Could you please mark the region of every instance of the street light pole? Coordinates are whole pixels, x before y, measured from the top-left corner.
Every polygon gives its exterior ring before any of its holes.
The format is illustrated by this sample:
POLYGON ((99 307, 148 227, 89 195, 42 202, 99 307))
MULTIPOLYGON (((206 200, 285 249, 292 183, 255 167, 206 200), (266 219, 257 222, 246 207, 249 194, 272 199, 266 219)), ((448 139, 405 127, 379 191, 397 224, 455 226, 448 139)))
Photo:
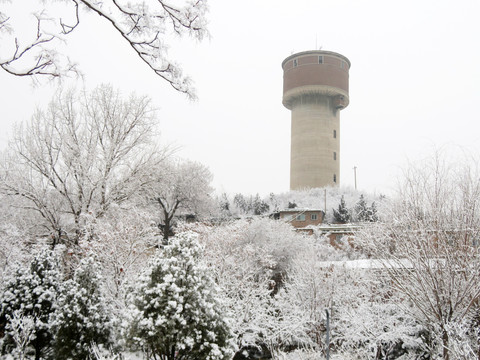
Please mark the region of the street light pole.
POLYGON ((354 176, 355 190, 357 190, 357 180, 356 171, 357 167, 355 165, 354 167, 354 176))

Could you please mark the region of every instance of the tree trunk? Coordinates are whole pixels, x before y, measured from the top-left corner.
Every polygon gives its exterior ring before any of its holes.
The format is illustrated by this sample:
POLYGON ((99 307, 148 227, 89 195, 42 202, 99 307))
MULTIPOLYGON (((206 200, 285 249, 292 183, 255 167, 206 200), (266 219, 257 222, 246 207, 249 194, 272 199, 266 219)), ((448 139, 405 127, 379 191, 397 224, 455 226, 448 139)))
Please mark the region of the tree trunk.
POLYGON ((442 336, 443 354, 443 360, 449 360, 449 351, 448 349, 449 337, 446 329, 443 329, 442 332, 442 336))
POLYGON ((163 230, 163 240, 165 245, 169 243, 168 242, 170 230, 171 225, 170 220, 167 213, 165 213, 164 227, 163 230))

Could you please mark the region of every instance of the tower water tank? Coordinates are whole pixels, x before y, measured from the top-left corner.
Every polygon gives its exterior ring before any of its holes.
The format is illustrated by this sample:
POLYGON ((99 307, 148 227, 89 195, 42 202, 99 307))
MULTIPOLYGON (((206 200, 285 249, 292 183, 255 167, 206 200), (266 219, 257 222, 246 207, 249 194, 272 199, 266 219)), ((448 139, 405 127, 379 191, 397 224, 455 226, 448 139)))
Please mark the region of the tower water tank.
POLYGON ((291 147, 290 170, 290 190, 340 185, 340 121, 339 112, 349 104, 349 77, 350 61, 343 55, 328 51, 317 50, 297 53, 286 58, 282 64, 284 74, 283 91, 283 105, 291 111, 291 147))

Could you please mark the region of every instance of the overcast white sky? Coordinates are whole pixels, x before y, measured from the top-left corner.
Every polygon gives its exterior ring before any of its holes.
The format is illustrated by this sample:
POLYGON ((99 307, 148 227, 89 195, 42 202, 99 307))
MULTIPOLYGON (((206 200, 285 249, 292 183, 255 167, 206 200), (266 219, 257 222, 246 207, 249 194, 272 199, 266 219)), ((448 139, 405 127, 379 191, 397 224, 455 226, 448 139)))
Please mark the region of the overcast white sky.
MULTIPOLYGON (((218 191, 266 194, 288 191, 289 185, 290 113, 282 104, 282 60, 293 53, 318 48, 341 53, 350 59, 350 105, 341 112, 341 186, 353 186, 353 166, 357 167, 358 189, 382 194, 394 186, 395 175, 406 160, 424 157, 435 147, 458 145, 480 154, 480 45, 480 0, 408 0, 400 1, 370 0, 361 1, 347 0, 244 1, 210 0, 209 27, 212 38, 198 44, 188 40, 180 40, 171 52, 195 82, 199 100, 193 104, 152 73, 105 22, 93 14, 88 14, 68 45, 69 56, 80 64, 88 89, 109 82, 126 94, 132 91, 151 96, 157 106, 162 141, 183 146, 179 155, 205 163, 215 176, 214 185, 218 191)), ((0 147, 5 146, 12 124, 30 117, 36 106, 42 106, 48 102, 55 87, 47 85, 32 88, 31 81, 0 72, 0 147)))

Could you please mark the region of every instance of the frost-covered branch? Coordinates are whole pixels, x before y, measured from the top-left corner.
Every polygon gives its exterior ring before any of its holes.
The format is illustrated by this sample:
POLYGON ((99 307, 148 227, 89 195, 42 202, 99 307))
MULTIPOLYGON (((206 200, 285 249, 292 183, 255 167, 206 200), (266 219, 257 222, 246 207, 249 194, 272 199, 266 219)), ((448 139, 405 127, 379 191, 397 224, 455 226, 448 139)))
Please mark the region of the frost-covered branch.
POLYGON ((16 346, 14 354, 15 354, 19 360, 27 359, 26 353, 31 342, 35 337, 35 319, 31 316, 22 314, 21 310, 14 310, 11 316, 7 315, 6 318, 8 322, 7 330, 11 335, 14 341, 16 346))
POLYGON ((160 210, 160 226, 163 230, 164 238, 164 242, 168 242, 168 239, 172 232, 173 228, 173 219, 180 212, 184 215, 193 215, 197 216, 202 215, 210 205, 211 201, 210 195, 213 190, 210 185, 213 176, 207 167, 199 163, 191 161, 183 161, 179 160, 161 164, 161 166, 153 169, 150 176, 152 180, 144 190, 144 197, 147 201, 155 204, 160 210))
POLYGON ((131 97, 124 101, 118 93, 106 85, 82 97, 73 92, 62 93, 52 102, 47 110, 37 111, 30 122, 18 127, 15 139, 10 144, 1 172, 0 191, 9 196, 23 199, 16 204, 26 209, 32 209, 40 214, 51 229, 54 242, 69 239, 77 243, 83 232, 85 216, 102 217, 112 204, 120 204, 130 199, 149 183, 150 169, 161 164, 169 152, 154 145, 153 138, 155 131, 155 114, 150 105, 150 100, 145 97, 131 97))
MULTIPOLYGON (((39 10, 33 14, 36 20, 36 29, 30 28, 31 36, 19 36, 26 32, 27 25, 17 27, 7 12, 0 12, 0 41, 3 50, 0 54, 0 67, 8 73, 18 76, 47 76, 51 78, 61 78, 70 74, 78 74, 77 65, 55 50, 59 43, 66 41, 68 36, 78 28, 82 21, 82 9, 92 11, 110 24, 118 34, 154 73, 166 81, 176 90, 185 94, 190 98, 195 98, 195 93, 189 77, 183 75, 181 67, 167 57, 168 39, 172 32, 176 36, 189 36, 199 41, 208 36, 206 14, 208 9, 207 0, 192 1, 173 5, 162 0, 139 1, 111 0, 94 1, 90 0, 66 0, 60 7, 52 0, 43 1, 39 10)), ((27 6, 25 11, 30 11, 27 6)))
POLYGON ((406 170, 403 184, 399 190, 399 200, 393 203, 385 222, 365 229, 359 238, 363 240, 363 246, 384 263, 385 270, 395 287, 413 304, 412 315, 418 318, 426 327, 439 334, 444 359, 449 359, 450 337, 447 325, 463 323, 465 319, 473 314, 480 295, 480 286, 478 279, 480 272, 480 251, 478 245, 480 233, 480 191, 479 168, 476 164, 464 166, 456 160, 449 163, 443 154, 437 153, 433 157, 417 165, 413 164, 406 170))

